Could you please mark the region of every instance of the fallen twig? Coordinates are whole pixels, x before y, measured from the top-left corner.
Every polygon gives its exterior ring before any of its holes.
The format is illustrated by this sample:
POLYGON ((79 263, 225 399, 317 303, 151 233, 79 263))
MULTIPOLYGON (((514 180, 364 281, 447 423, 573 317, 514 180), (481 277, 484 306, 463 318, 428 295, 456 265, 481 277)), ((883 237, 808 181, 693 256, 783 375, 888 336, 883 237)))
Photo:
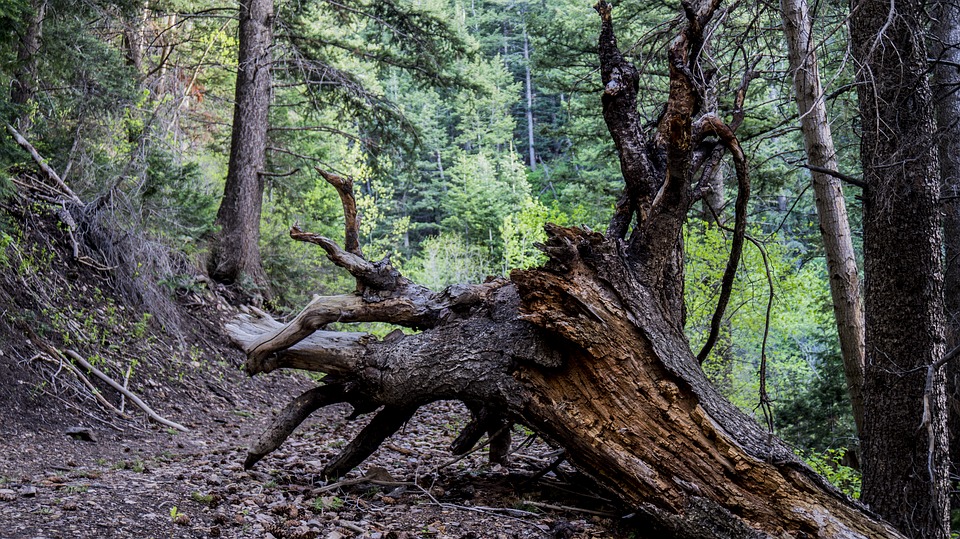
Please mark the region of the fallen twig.
POLYGON ((42 347, 46 348, 48 353, 51 357, 49 359, 43 355, 35 356, 41 359, 48 361, 57 365, 59 369, 66 368, 77 377, 78 380, 84 384, 99 403, 107 409, 124 418, 130 418, 114 406, 101 395, 99 391, 86 376, 75 367, 64 359, 58 350, 40 343, 42 347))
POLYGON ((126 397, 145 412, 153 420, 163 425, 188 433, 190 429, 178 423, 163 418, 154 411, 138 397, 89 363, 77 353, 72 350, 66 350, 65 354, 86 369, 108 384, 126 397))
MULTIPOLYGON (((132 373, 133 364, 130 364, 127 369, 124 378, 123 389, 127 390, 129 386, 129 380, 132 373)), ((120 411, 125 411, 125 395, 121 393, 120 411)))
POLYGON ((606 512, 568 506, 555 505, 528 500, 523 500, 523 504, 543 509, 557 511, 574 512, 610 518, 618 516, 614 513, 606 512))
POLYGON ((57 186, 67 196, 74 202, 78 204, 83 204, 81 200, 65 183, 60 177, 39 154, 35 148, 11 125, 8 122, 6 129, 20 146, 28 152, 39 167, 57 186))
POLYGON ((56 399, 66 406, 88 417, 93 420, 101 423, 121 433, 126 430, 104 419, 100 418, 77 406, 67 400, 52 392, 48 391, 44 391, 44 394, 56 399))

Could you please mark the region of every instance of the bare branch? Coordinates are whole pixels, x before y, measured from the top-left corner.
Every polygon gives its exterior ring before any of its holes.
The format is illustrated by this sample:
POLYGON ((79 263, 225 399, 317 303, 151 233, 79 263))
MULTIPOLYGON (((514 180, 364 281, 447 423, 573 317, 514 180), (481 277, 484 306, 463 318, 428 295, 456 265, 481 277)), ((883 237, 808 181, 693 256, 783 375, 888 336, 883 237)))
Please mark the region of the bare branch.
POLYGON ((454 310, 463 309, 486 300, 495 290, 506 284, 507 280, 500 279, 478 285, 454 285, 437 294, 424 287, 411 283, 399 294, 372 302, 356 294, 323 297, 317 296, 291 321, 279 328, 262 334, 244 346, 251 361, 260 362, 269 355, 287 349, 332 322, 354 323, 359 322, 385 322, 410 328, 425 329, 433 327, 442 320, 452 318, 454 310))
POLYGON ((700 118, 694 128, 695 136, 701 138, 710 135, 717 136, 721 142, 731 153, 735 166, 738 182, 738 192, 735 204, 735 222, 730 254, 721 282, 721 289, 716 309, 711 321, 711 328, 707 340, 697 357, 701 364, 705 361, 717 340, 724 313, 730 298, 733 284, 742 251, 746 229, 747 209, 750 191, 750 187, 744 153, 732 130, 717 115, 709 114, 700 118))
POLYGON ((639 74, 636 68, 624 58, 618 47, 611 16, 612 6, 608 2, 600 0, 594 7, 600 16, 602 25, 599 40, 599 51, 602 82, 605 88, 601 98, 604 119, 620 156, 621 171, 625 182, 624 194, 618 202, 614 216, 608 228, 608 236, 624 239, 632 217, 636 212, 638 223, 643 223, 654 191, 654 177, 647 153, 646 141, 641 128, 642 124, 637 105, 639 74))
POLYGON ((244 463, 244 468, 248 470, 266 455, 278 448, 309 415, 320 408, 328 405, 347 401, 348 399, 343 387, 339 385, 324 385, 306 391, 287 405, 276 418, 273 423, 250 448, 244 463))
POLYGON ((57 187, 75 203, 82 205, 83 203, 79 197, 70 189, 57 173, 39 154, 32 144, 23 137, 9 122, 6 126, 7 130, 17 143, 19 145, 30 154, 32 158, 44 174, 57 185, 57 187))
MULTIPOLYGON (((366 344, 375 338, 366 333, 346 332, 331 332, 319 331, 299 339, 296 343, 282 349, 283 354, 249 356, 244 368, 249 375, 270 372, 279 368, 299 368, 314 371, 330 373, 344 373, 353 372, 366 351, 366 344)), ((265 336, 272 336, 281 332, 286 326, 263 312, 240 315, 224 326, 233 341, 249 354, 259 345, 264 347, 265 336)))
POLYGON ((320 235, 302 231, 297 225, 291 228, 290 235, 294 240, 317 244, 326 251, 329 259, 352 274, 362 288, 369 288, 382 291, 392 291, 411 282, 405 278, 390 265, 388 260, 372 263, 355 253, 344 250, 330 239, 320 235))
POLYGON ((190 429, 178 423, 164 418, 158 414, 138 397, 98 369, 93 366, 77 353, 71 350, 65 350, 64 353, 70 358, 132 401, 154 421, 168 427, 184 432, 189 432, 190 429))
POLYGON ((419 407, 419 403, 411 406, 401 407, 384 407, 371 421, 345 448, 337 457, 324 468, 323 475, 327 477, 340 477, 361 463, 375 451, 385 439, 397 431, 412 417, 419 407))
POLYGON ((331 185, 336 189, 342 203, 344 215, 345 227, 345 249, 352 254, 363 257, 359 241, 359 223, 355 197, 353 191, 353 182, 351 178, 347 177, 346 178, 323 170, 318 167, 314 167, 317 172, 331 185))
POLYGON ((806 164, 800 164, 799 166, 810 170, 813 172, 823 173, 860 188, 862 189, 866 188, 866 184, 862 179, 853 177, 832 169, 806 164))

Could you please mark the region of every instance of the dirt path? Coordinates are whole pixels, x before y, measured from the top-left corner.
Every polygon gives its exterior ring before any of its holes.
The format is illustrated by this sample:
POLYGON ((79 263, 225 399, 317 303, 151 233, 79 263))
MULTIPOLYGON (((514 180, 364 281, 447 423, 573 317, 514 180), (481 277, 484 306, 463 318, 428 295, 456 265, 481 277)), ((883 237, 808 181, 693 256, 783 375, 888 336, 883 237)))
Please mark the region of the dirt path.
POLYGON ((467 416, 465 410, 456 403, 437 403, 425 408, 365 464, 345 479, 356 484, 326 485, 319 474, 324 465, 365 421, 346 421, 349 406, 319 411, 287 444, 248 472, 241 468, 247 444, 268 421, 270 412, 280 406, 281 396, 309 384, 290 376, 246 382, 243 395, 260 394, 256 401, 272 395, 279 401, 260 408, 248 408, 220 399, 225 406, 203 408, 204 414, 191 418, 192 432, 180 434, 137 422, 124 423, 122 433, 96 421, 87 421, 96 442, 69 438, 63 418, 32 429, 16 422, 0 427, 0 537, 81 539, 110 537, 137 538, 205 537, 258 538, 483 538, 616 537, 611 519, 583 513, 550 510, 534 504, 565 505, 591 503, 592 495, 580 496, 565 491, 565 481, 552 472, 539 482, 517 489, 528 477, 551 462, 550 448, 537 442, 516 452, 509 467, 487 465, 482 450, 454 463, 446 448, 467 416))

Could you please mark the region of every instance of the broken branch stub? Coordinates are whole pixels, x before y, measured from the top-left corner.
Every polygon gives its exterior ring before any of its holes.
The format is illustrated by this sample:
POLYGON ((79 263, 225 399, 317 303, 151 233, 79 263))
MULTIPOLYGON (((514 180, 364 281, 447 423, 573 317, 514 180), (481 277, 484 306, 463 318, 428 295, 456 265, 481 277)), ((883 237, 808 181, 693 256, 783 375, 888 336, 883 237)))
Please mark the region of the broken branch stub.
POLYGON ((345 230, 345 242, 344 246, 347 251, 360 257, 364 257, 363 256, 359 240, 359 216, 357 210, 355 197, 353 191, 353 182, 351 178, 347 177, 343 177, 323 170, 316 166, 315 169, 327 182, 335 188, 341 200, 344 214, 345 230))

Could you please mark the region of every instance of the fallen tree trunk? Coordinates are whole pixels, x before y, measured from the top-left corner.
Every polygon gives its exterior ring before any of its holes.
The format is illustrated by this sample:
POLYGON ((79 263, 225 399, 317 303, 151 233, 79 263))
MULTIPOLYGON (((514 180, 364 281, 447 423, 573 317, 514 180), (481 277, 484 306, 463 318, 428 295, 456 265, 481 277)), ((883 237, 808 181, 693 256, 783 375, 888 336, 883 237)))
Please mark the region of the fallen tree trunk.
POLYGON ((497 441, 494 459, 505 454, 504 426, 521 422, 565 449, 569 460, 608 488, 651 526, 651 536, 696 538, 797 537, 866 538, 902 537, 899 533, 827 483, 793 454, 792 450, 728 402, 708 382, 683 333, 681 224, 699 195, 692 175, 720 144, 728 149, 736 166, 743 200, 748 190, 745 161, 732 130, 711 111, 701 111, 696 89, 710 86, 693 79, 695 57, 717 4, 685 5, 688 25, 670 48, 672 82, 668 106, 655 136, 648 140, 636 123, 636 71, 617 50, 608 4, 600 3, 604 115, 620 152, 626 187, 607 235, 576 228, 547 227, 548 241, 541 247, 550 259, 542 268, 512 272, 509 279, 433 292, 404 278, 385 261, 374 263, 364 259, 357 244, 351 181, 321 173, 339 192, 347 220, 347 250, 328 239, 293 229, 292 238, 318 244, 335 264, 350 272, 358 282, 355 294, 316 299, 286 325, 257 310, 241 316, 227 327, 232 338, 248 353, 247 372, 254 375, 280 368, 299 368, 327 373, 323 385, 296 398, 252 448, 245 464, 249 467, 278 446, 314 410, 333 403, 350 402, 356 414, 376 412, 369 425, 326 466, 326 475, 338 476, 364 460, 423 404, 442 399, 462 400, 476 416, 456 444, 458 451, 473 444, 484 430, 497 441), (407 334, 399 330, 382 339, 361 333, 326 331, 325 325, 333 321, 383 321, 423 331, 407 334))
MULTIPOLYGON (((682 333, 664 321, 654 294, 636 280, 624 262, 620 242, 577 229, 551 228, 547 249, 553 258, 545 269, 513 272, 510 283, 498 282, 494 292, 460 317, 418 334, 393 335, 382 340, 363 334, 318 332, 285 350, 273 350, 267 363, 247 362, 250 373, 287 366, 331 373, 328 383, 293 402, 293 414, 282 414, 280 433, 270 431, 251 451, 248 466, 276 447, 312 410, 336 402, 350 402, 362 410, 383 406, 367 429, 328 466, 327 474, 340 475, 359 463, 409 418, 418 406, 439 399, 460 399, 472 406, 500 410, 509 420, 524 423, 568 450, 569 460, 604 484, 663 531, 677 537, 900 537, 892 528, 864 512, 864 508, 837 491, 798 459, 791 450, 722 398, 704 377, 682 333)), ((264 314, 255 312, 230 326, 231 335, 247 349, 282 327, 264 314)))

